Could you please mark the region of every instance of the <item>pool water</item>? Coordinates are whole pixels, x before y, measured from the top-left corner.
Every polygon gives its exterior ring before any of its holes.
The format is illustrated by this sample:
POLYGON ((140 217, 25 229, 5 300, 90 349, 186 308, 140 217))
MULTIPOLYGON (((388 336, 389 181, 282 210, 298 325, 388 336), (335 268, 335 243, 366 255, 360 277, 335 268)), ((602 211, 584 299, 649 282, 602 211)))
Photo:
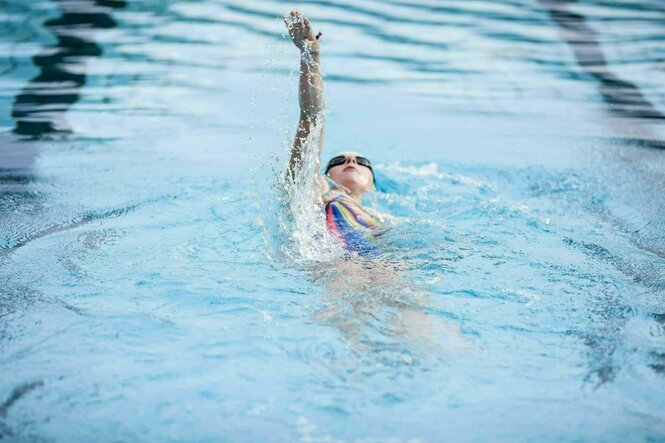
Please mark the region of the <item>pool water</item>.
POLYGON ((0 234, 0 438, 8 441, 217 442, 664 441, 665 435, 665 93, 663 6, 659 1, 544 0, 484 1, 317 1, 288 5, 272 0, 124 1, 116 0, 7 0, 0 5, 0 234), (281 16, 291 8, 301 8, 324 35, 321 41, 327 110, 324 159, 343 148, 361 151, 374 162, 379 190, 366 198, 367 205, 387 215, 391 229, 375 241, 385 254, 375 260, 349 259, 316 223, 322 220, 302 188, 287 202, 280 183, 297 120, 297 51, 285 37, 281 16))

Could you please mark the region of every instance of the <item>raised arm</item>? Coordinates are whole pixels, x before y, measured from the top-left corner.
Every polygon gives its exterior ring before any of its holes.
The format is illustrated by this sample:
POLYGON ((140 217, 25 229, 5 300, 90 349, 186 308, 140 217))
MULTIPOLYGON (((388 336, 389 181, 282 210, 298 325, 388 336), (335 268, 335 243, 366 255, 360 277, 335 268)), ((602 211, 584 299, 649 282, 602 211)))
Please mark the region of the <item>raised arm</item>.
MULTIPOLYGON (((312 30, 308 19, 296 11, 291 11, 284 19, 292 41, 300 51, 301 58, 300 63, 299 97, 300 111, 300 118, 291 155, 287 174, 292 180, 295 176, 296 170, 302 159, 304 148, 316 149, 318 158, 320 158, 323 140, 324 112, 323 82, 321 77, 319 43, 312 30), (309 135, 311 130, 315 125, 321 132, 318 146, 309 147, 304 145, 309 135)), ((319 180, 323 191, 327 186, 324 180, 319 180)))

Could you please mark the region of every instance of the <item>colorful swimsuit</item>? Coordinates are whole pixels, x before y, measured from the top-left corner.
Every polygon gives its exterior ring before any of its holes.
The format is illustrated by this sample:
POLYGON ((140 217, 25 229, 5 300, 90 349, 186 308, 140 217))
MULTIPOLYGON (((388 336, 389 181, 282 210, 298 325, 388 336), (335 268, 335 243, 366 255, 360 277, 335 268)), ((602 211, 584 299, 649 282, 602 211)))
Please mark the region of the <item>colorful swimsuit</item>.
POLYGON ((369 213, 355 200, 347 194, 336 189, 331 189, 322 196, 326 218, 327 227, 332 234, 344 242, 346 248, 349 250, 365 256, 375 256, 380 253, 379 249, 371 244, 367 239, 382 225, 381 221, 369 213))

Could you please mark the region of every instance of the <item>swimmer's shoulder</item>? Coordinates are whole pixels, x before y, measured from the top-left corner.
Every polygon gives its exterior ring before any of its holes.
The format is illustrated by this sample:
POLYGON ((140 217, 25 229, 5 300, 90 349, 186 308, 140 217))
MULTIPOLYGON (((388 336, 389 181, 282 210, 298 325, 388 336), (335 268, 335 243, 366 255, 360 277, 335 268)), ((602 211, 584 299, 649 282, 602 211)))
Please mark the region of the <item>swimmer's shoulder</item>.
POLYGON ((325 183, 325 193, 322 189, 321 197, 325 205, 326 204, 333 200, 340 198, 350 198, 348 191, 342 186, 338 184, 328 177, 326 176, 321 176, 325 183))

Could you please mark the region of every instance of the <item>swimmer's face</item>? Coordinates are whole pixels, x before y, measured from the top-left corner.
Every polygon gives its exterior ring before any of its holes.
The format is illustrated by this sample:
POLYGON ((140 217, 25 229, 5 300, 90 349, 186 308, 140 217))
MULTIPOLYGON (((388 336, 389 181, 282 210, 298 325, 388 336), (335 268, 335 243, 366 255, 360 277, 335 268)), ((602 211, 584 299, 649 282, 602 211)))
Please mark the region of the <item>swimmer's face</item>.
POLYGON ((361 194, 373 189, 373 176, 372 172, 368 167, 358 164, 355 155, 347 155, 344 163, 330 168, 327 175, 335 182, 345 187, 355 194, 361 194))

